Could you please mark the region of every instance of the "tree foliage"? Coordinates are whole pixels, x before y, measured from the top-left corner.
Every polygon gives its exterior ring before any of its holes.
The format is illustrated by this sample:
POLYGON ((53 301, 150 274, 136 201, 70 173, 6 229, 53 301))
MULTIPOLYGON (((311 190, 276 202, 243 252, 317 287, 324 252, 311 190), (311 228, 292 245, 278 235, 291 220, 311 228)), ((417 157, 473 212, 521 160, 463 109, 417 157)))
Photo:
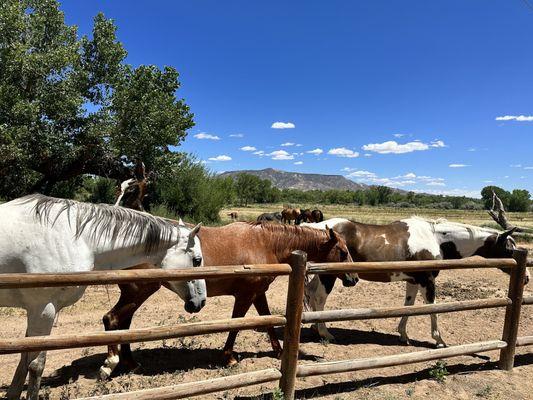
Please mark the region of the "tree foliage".
POLYGON ((187 129, 193 126, 193 117, 184 101, 175 97, 180 85, 178 72, 170 67, 140 66, 135 68, 124 62, 127 53, 116 37, 116 25, 99 13, 94 19, 92 37, 78 37, 76 27, 65 24, 64 17, 56 0, 4 0, 0 5, 0 152, 3 156, 0 160, 0 196, 10 198, 36 191, 53 193, 68 182, 80 182, 79 176, 89 174, 124 179, 124 166, 140 157, 151 171, 166 165, 170 146, 178 146, 185 136, 187 129))

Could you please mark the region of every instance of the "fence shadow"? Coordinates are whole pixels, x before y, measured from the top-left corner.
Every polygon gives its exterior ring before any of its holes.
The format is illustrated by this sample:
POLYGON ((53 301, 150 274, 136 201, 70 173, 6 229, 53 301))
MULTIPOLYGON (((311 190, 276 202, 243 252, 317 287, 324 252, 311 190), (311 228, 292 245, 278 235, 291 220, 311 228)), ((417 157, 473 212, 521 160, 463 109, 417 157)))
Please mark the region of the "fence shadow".
MULTIPOLYGON (((430 379, 429 373, 432 368, 425 369, 400 375, 388 376, 378 376, 367 378, 357 381, 353 381, 330 383, 314 387, 304 389, 296 390, 295 395, 295 399, 310 399, 325 396, 352 392, 365 387, 376 387, 394 384, 403 384, 414 383, 418 381, 430 379)), ((472 364, 465 364, 461 363, 446 366, 448 371, 451 375, 460 373, 465 374, 483 371, 498 370, 498 361, 489 361, 472 364)), ((531 365, 533 362, 533 354, 522 354, 515 357, 515 367, 525 365, 531 365)), ((274 400, 273 393, 265 393, 258 396, 238 396, 233 400, 274 400)), ((479 354, 474 354, 473 357, 481 359, 483 356, 479 354)))
MULTIPOLYGON (((402 345, 397 334, 391 334, 375 331, 366 331, 353 329, 339 328, 332 327, 327 330, 336 338, 331 344, 347 346, 362 344, 375 344, 385 346, 398 346, 402 345)), ((300 343, 307 343, 320 342, 320 338, 316 332, 310 328, 306 327, 307 328, 302 328, 301 333, 300 343)), ((426 341, 421 341, 410 338, 410 342, 409 346, 414 347, 434 349, 436 344, 426 341)))

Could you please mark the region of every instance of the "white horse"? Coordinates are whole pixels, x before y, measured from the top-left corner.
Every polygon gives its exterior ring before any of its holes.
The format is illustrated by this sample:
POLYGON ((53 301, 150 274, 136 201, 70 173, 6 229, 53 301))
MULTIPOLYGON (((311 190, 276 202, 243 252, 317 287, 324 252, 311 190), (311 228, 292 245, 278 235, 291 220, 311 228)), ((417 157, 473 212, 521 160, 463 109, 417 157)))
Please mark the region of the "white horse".
MULTIPOLYGON (((301 225, 319 229, 332 228, 345 239, 350 253, 354 261, 391 261, 449 259, 457 259, 477 255, 487 258, 511 258, 516 245, 512 236, 513 230, 503 232, 449 221, 442 219, 434 221, 416 217, 412 217, 384 225, 374 225, 358 223, 341 218, 335 218, 318 223, 305 223, 301 225)), ((419 289, 425 302, 435 304, 435 281, 438 271, 403 273, 358 273, 359 279, 383 282, 406 281, 405 305, 413 305, 419 289)), ((335 277, 327 275, 316 275, 306 286, 306 293, 309 299, 309 305, 314 310, 322 311, 335 282, 335 277)), ((431 314, 431 333, 438 347, 446 346, 438 327, 437 314, 431 314)), ((408 317, 402 317, 398 327, 401 342, 408 343, 407 326, 408 317)), ((313 325, 321 337, 331 340, 335 339, 328 331, 324 323, 313 325)), ((524 279, 529 282, 529 271, 524 279)), ((509 273, 509 269, 503 271, 509 273)))
MULTIPOLYGON (((190 267, 201 264, 201 250, 199 241, 196 236, 199 226, 191 230, 167 220, 144 213, 115 206, 81 203, 70 200, 52 198, 40 195, 31 195, 0 205, 0 273, 64 273, 121 269, 147 262, 160 266, 165 269, 190 267), (164 260, 169 248, 173 255, 168 261, 164 260)), ((16 289, 0 289, 0 306, 25 308, 27 312, 27 336, 49 335, 56 315, 61 309, 77 302, 81 297, 86 287, 63 287, 16 289)), ((37 400, 41 378, 45 365, 46 355, 46 351, 23 353, 7 394, 8 399, 19 399, 29 372, 27 399, 37 400)), ((205 303, 206 295, 205 280, 169 283, 169 288, 185 299, 188 311, 199 311, 205 303)))

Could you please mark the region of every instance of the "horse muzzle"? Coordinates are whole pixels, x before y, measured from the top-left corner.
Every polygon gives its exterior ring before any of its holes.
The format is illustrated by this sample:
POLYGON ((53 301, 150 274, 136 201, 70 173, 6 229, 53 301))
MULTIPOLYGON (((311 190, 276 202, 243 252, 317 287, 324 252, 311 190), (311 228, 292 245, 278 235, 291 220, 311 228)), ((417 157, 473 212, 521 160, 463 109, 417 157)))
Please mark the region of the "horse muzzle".
POLYGON ((342 283, 344 287, 351 287, 355 286, 358 283, 359 279, 358 277, 355 277, 348 274, 346 274, 341 277, 342 283))
POLYGON ((205 305, 207 300, 203 299, 190 299, 185 302, 184 307, 186 312, 191 313, 196 313, 200 311, 205 305))

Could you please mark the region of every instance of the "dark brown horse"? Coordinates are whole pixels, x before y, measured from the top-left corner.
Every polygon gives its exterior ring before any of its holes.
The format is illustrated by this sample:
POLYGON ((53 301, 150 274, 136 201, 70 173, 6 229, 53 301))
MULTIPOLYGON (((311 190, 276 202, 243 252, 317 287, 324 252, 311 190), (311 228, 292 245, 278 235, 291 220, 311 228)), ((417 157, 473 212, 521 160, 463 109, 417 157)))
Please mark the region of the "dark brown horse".
POLYGON ((321 222, 325 219, 324 218, 322 211, 318 209, 310 210, 311 209, 306 209, 301 211, 300 215, 296 218, 295 224, 298 225, 302 223, 316 223, 321 222))
MULTIPOLYGON (((351 260, 345 241, 332 230, 318 230, 310 228, 264 223, 251 223, 237 222, 221 227, 202 227, 198 234, 202 248, 204 266, 271 263, 287 263, 292 250, 302 250, 306 252, 310 261, 325 262, 342 262, 351 260)), ((235 297, 232 318, 244 317, 253 303, 259 315, 271 315, 265 293, 276 277, 242 277, 211 280, 207 281, 207 297, 230 295, 235 297)), ((117 304, 104 317, 105 330, 128 329, 134 312, 159 288, 160 284, 136 284, 134 285, 119 285, 122 293, 117 304)), ((122 344, 120 350, 120 371, 128 370, 137 367, 128 344, 122 344)), ((224 349, 225 362, 229 365, 237 363, 233 353, 234 344, 238 331, 231 331, 228 336, 224 349)), ((117 346, 110 346, 105 368, 108 372, 118 364, 117 346)), ((267 330, 274 351, 278 356, 282 349, 272 327, 267 330)), ((356 275, 341 275, 344 286, 353 286, 357 281, 356 275)), ((150 265, 144 264, 140 268, 150 268, 150 265)))

